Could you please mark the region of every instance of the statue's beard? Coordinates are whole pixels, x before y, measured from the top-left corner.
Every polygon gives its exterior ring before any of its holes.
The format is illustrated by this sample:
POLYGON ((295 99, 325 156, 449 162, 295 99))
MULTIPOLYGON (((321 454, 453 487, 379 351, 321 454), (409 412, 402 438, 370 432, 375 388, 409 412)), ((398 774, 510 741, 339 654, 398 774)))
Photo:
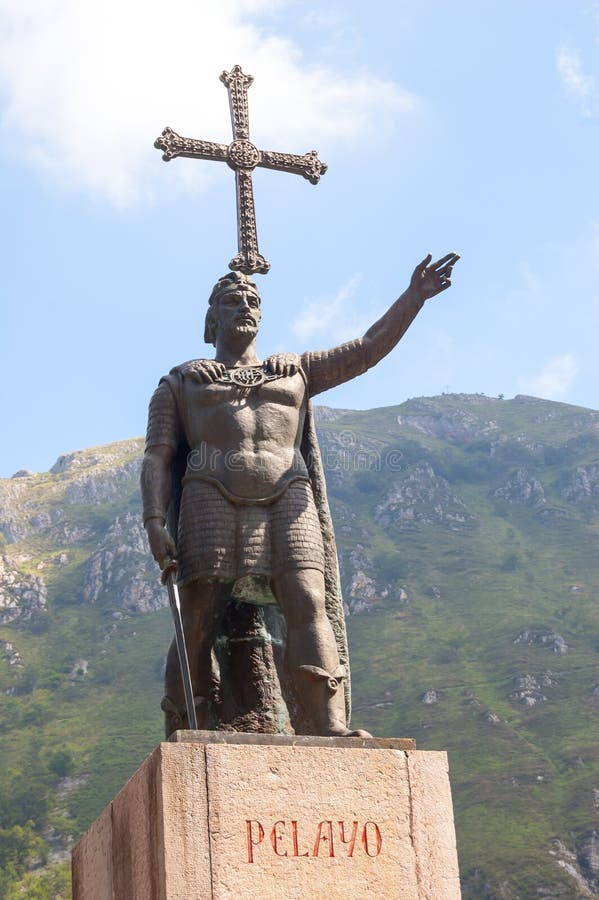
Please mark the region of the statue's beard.
POLYGON ((258 325, 254 323, 235 323, 226 329, 226 336, 231 338, 240 337, 255 337, 258 331, 258 325))

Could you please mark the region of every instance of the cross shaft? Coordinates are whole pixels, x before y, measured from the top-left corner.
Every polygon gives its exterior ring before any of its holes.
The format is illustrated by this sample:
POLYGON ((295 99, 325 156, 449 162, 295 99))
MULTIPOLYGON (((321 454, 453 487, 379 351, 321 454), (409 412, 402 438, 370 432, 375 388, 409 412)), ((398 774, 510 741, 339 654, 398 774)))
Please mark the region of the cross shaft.
POLYGON ((163 152, 162 160, 169 161, 178 156, 191 158, 224 161, 234 170, 236 178, 238 239, 238 253, 229 264, 229 268, 248 274, 258 273, 266 274, 270 268, 270 264, 259 251, 258 246, 252 180, 252 169, 260 167, 299 174, 315 185, 328 168, 319 159, 315 150, 300 155, 260 150, 249 141, 249 120, 247 90, 254 80, 252 76, 244 74, 240 66, 236 64, 230 72, 222 71, 220 79, 228 90, 232 124, 233 140, 229 145, 182 137, 170 128, 166 127, 153 145, 163 152))

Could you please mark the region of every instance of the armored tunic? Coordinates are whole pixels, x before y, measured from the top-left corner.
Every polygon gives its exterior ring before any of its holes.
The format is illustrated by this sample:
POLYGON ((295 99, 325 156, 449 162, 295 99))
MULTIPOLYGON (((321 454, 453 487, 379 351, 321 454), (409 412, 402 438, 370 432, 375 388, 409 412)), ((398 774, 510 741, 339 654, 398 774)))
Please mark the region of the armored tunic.
MULTIPOLYGON (((180 452, 184 447, 186 459, 176 530, 179 577, 182 585, 199 578, 239 579, 247 575, 264 575, 269 578, 284 571, 310 567, 324 572, 325 562, 321 521, 315 505, 309 470, 301 448, 310 397, 366 370, 368 363, 360 341, 354 341, 329 351, 302 354, 300 371, 289 377, 266 377, 256 385, 242 386, 227 378, 220 382, 205 384, 198 372, 201 360, 191 361, 173 369, 160 383, 151 400, 145 449, 164 444, 180 452), (229 448, 239 430, 239 442, 232 451, 221 446, 218 436, 225 431, 229 448), (253 446, 243 447, 250 419, 253 446)), ((144 497, 144 520, 154 515, 164 518, 166 511, 156 506, 148 496, 144 497)))

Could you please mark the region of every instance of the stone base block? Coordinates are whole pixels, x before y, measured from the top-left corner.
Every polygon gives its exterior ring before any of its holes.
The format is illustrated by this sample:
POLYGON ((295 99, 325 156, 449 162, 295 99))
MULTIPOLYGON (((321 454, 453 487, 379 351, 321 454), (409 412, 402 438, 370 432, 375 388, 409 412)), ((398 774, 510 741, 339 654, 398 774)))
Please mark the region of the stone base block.
POLYGON ((222 900, 233 897, 292 900, 367 898, 400 898, 404 900, 455 900, 460 894, 452 805, 445 752, 417 751, 411 741, 317 738, 178 731, 176 740, 158 746, 73 850, 73 900, 222 900))

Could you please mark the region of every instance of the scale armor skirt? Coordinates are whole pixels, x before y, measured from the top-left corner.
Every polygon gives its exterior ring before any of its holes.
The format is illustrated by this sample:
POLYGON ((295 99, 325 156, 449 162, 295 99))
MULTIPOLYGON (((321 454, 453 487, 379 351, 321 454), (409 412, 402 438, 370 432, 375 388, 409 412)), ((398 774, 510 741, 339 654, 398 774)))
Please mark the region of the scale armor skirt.
POLYGON ((180 506, 177 548, 180 585, 184 585, 198 578, 215 578, 229 581, 252 575, 272 577, 289 570, 308 568, 324 571, 324 553, 321 529, 310 483, 302 479, 295 480, 271 502, 258 505, 246 505, 228 500, 214 483, 198 478, 185 480, 180 506))

